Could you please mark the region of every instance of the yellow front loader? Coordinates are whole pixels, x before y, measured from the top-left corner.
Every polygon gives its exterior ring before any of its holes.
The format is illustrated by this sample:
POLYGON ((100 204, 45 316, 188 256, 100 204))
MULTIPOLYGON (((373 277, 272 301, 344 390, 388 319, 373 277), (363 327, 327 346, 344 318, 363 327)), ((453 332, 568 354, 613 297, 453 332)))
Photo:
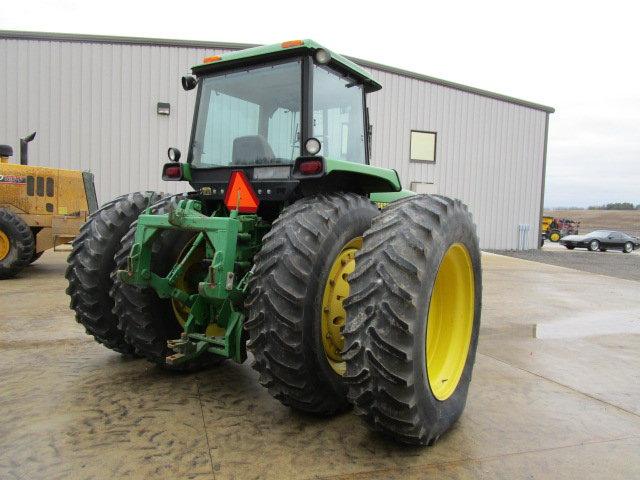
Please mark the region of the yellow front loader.
POLYGON ((44 251, 70 242, 78 233, 81 226, 86 220, 89 214, 97 209, 97 202, 92 173, 87 172, 28 165, 27 144, 35 138, 35 132, 21 140, 20 163, 9 163, 13 150, 9 145, 0 145, 0 279, 13 277, 25 267, 39 258, 44 251))

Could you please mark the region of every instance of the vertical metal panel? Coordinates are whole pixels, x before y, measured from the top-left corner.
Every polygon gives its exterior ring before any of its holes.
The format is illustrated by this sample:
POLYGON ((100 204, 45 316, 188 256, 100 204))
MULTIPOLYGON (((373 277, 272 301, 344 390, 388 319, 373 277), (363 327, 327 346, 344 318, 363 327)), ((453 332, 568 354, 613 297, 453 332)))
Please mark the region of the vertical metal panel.
MULTIPOLYGON (((100 202, 130 191, 145 189, 173 192, 188 188, 184 183, 161 182, 160 172, 168 146, 178 146, 186 155, 196 93, 181 90, 179 78, 205 56, 225 51, 187 47, 1 38, 0 46, 0 142, 11 144, 18 152, 18 138, 34 130, 39 134, 30 147, 31 163, 40 165, 89 170, 95 173, 97 194, 100 202), (170 102, 170 116, 156 115, 156 102, 170 102)), ((517 248, 519 224, 531 224, 527 239, 530 248, 536 248, 541 195, 546 112, 382 70, 371 70, 384 89, 369 96, 369 106, 374 127, 373 164, 397 170, 406 189, 414 182, 434 182, 439 193, 461 199, 470 206, 484 248, 517 248), (409 161, 411 129, 437 132, 436 163, 414 163, 409 161)))
POLYGON ((434 182, 438 193, 460 199, 469 205, 477 225, 482 247, 501 249, 517 248, 519 223, 531 225, 527 238, 529 248, 535 248, 537 244, 546 113, 541 111, 383 71, 372 70, 373 75, 383 86, 383 90, 370 95, 371 118, 374 125, 373 164, 396 169, 407 189, 412 182, 434 182), (411 129, 437 132, 436 163, 410 163, 409 141, 411 129))

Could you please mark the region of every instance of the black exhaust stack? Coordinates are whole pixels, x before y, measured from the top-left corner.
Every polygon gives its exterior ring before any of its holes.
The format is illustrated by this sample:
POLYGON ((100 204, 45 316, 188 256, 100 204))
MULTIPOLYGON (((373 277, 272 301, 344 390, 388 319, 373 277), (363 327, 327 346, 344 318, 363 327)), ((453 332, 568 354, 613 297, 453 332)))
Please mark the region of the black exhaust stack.
POLYGON ((37 132, 33 132, 33 133, 25 137, 20 139, 20 165, 28 165, 28 143, 34 140, 37 132))

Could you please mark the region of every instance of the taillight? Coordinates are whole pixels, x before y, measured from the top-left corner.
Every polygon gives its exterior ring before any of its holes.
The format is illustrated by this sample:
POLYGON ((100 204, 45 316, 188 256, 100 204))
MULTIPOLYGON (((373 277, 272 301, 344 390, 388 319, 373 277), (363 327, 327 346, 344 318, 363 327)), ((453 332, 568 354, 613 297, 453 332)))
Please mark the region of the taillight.
POLYGON ((165 168, 163 176, 165 180, 181 180, 182 176, 182 170, 180 166, 169 166, 165 168))
POLYGON ((307 160, 300 163, 298 167, 299 172, 304 175, 312 175, 317 174, 321 172, 323 167, 322 161, 318 160, 307 160))

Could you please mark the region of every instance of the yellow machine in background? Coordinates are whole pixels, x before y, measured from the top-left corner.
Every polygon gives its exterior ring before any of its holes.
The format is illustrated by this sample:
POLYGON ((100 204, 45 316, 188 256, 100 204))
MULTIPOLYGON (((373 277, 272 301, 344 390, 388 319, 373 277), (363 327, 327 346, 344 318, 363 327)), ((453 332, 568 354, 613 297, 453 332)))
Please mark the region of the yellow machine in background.
MULTIPOLYGON (((543 216, 542 219, 541 229, 544 236, 546 238, 550 240, 549 236, 549 232, 552 222, 553 224, 554 217, 548 216, 543 216)), ((551 241, 557 241, 560 239, 559 234, 555 234, 558 235, 558 238, 551 241)))
POLYGON ((541 230, 544 237, 552 242, 558 242, 563 237, 567 235, 575 235, 579 233, 580 222, 565 218, 558 218, 550 216, 542 216, 541 230))
POLYGON ((90 213, 98 209, 92 173, 86 172, 27 165, 27 145, 36 136, 33 134, 21 140, 20 164, 9 163, 9 159, 14 153, 9 145, 0 145, 0 279, 12 277, 26 266, 39 258, 45 250, 70 242, 77 234, 90 213))

